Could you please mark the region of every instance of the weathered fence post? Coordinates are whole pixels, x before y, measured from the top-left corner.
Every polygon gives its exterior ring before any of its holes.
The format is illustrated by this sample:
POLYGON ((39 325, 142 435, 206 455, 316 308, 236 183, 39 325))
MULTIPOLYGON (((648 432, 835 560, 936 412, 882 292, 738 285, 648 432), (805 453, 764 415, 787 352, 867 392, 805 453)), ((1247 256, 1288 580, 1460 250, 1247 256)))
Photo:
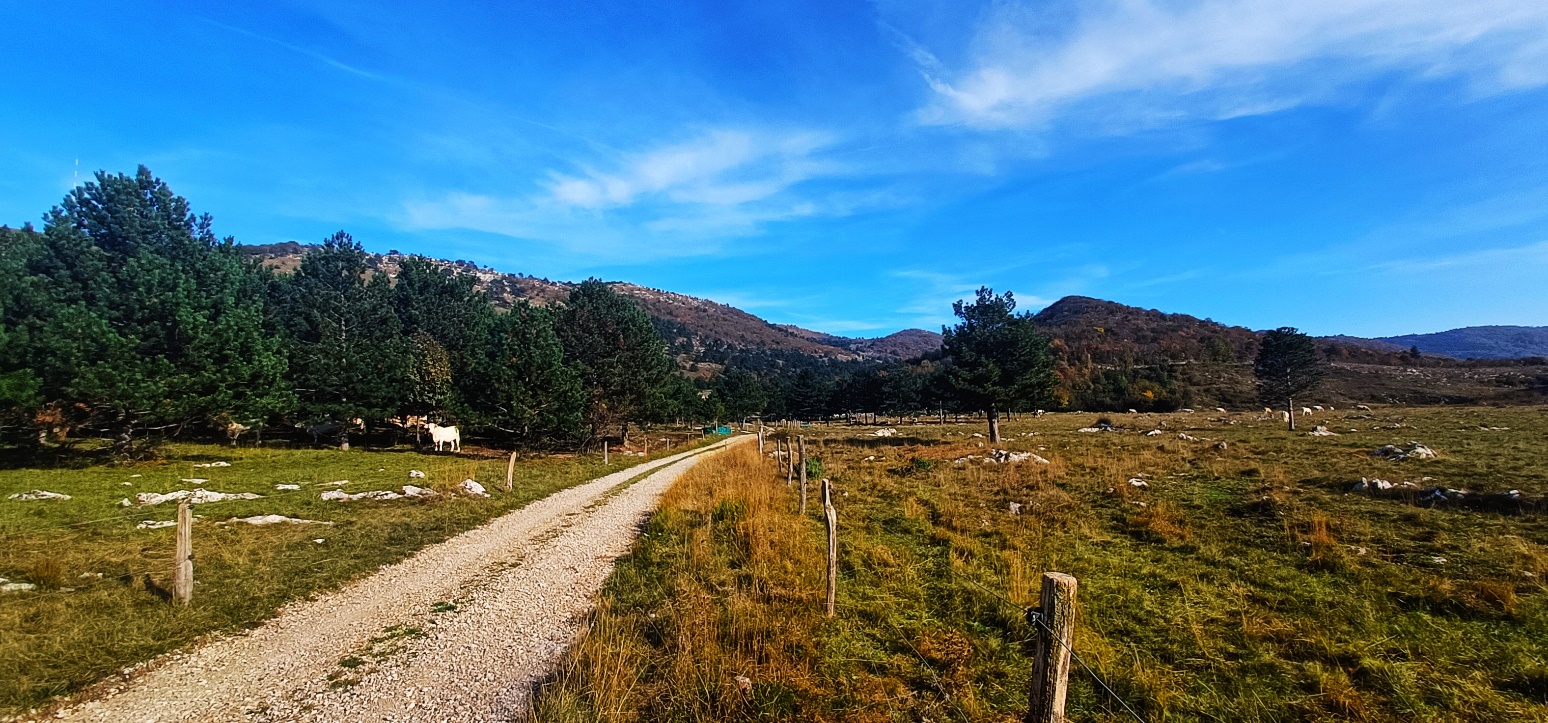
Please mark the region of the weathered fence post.
POLYGON ((787 473, 787 488, 794 482, 795 457, 794 440, 789 438, 787 434, 785 441, 785 447, 786 455, 784 460, 787 473))
POLYGON ((517 451, 513 450, 510 455, 505 478, 504 490, 508 492, 513 490, 513 480, 514 468, 516 463, 517 451))
POLYGON ((758 450, 760 455, 764 454, 764 430, 762 422, 760 420, 757 435, 758 433, 758 450))
POLYGON ((604 464, 605 466, 610 464, 608 444, 605 440, 602 445, 604 457, 604 464))
POLYGON ((837 557, 836 511, 831 498, 831 481, 824 477, 821 481, 821 491, 827 535, 827 579, 826 616, 830 618, 835 616, 837 557))
POLYGON ((184 499, 179 501, 176 522, 175 564, 173 586, 173 595, 176 602, 182 605, 190 605, 193 589, 193 555, 191 537, 192 516, 188 499, 184 499))
POLYGON ((1055 572, 1045 572, 1042 579, 1040 608, 1033 612, 1038 641, 1033 673, 1030 684, 1030 704, 1025 719, 1026 723, 1065 723, 1065 707, 1075 625, 1077 581, 1073 576, 1055 572))
POLYGON ((807 508, 807 468, 806 447, 804 435, 798 436, 799 458, 799 463, 798 476, 800 487, 800 514, 805 515, 807 508))

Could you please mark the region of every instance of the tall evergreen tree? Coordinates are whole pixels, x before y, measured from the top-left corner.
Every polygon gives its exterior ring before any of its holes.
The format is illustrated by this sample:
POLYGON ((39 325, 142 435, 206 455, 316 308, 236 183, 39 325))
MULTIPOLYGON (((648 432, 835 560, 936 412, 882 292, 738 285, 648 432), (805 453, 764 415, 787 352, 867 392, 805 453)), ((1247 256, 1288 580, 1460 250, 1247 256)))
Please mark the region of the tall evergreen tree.
POLYGON ((978 290, 976 300, 970 304, 960 300, 954 303, 953 311, 960 321, 956 326, 943 328, 942 350, 950 360, 945 379, 963 407, 984 411, 988 420, 990 442, 1000 442, 999 412, 1016 403, 1033 404, 1047 397, 1054 385, 1053 362, 1047 337, 1037 332, 1031 313, 1016 314, 1013 294, 996 295, 986 286, 978 290))
POLYGON ((388 276, 378 273, 368 279, 365 252, 348 234, 341 231, 328 238, 320 248, 305 255, 296 274, 273 285, 281 324, 289 346, 292 374, 300 401, 300 410, 306 422, 331 426, 339 434, 340 447, 347 448, 352 419, 379 420, 397 414, 415 387, 412 342, 402 335, 388 276))
POLYGON ((424 375, 433 365, 445 362, 446 385, 430 409, 421 402, 404 411, 413 415, 453 410, 457 413, 468 411, 466 398, 481 391, 472 385, 477 377, 475 369, 484 359, 490 326, 496 313, 486 294, 476 289, 477 278, 415 255, 401 260, 393 289, 394 303, 404 334, 414 340, 415 346, 426 350, 425 354, 415 353, 417 383, 428 380, 424 375))
POLYGON ((554 317, 548 310, 521 302, 507 314, 500 315, 489 325, 486 352, 473 378, 479 391, 469 395, 469 401, 480 423, 496 427, 530 441, 562 441, 578 438, 584 425, 583 414, 586 398, 577 373, 565 363, 563 346, 554 328, 554 317))
POLYGON ((216 240, 209 215, 194 216, 187 202, 141 166, 135 176, 96 174, 95 180, 76 188, 45 217, 45 231, 23 252, 24 298, 6 311, 6 328, 27 338, 23 354, 38 376, 39 399, 76 414, 75 424, 104 425, 115 434, 119 451, 127 450, 146 427, 177 429, 219 416, 255 420, 288 410, 294 401, 284 382, 286 365, 281 346, 263 333, 262 273, 235 250, 232 239, 216 240))
POLYGON ((630 423, 645 421, 664 414, 674 365, 649 318, 634 301, 615 292, 600 280, 593 278, 578 285, 572 290, 565 305, 558 328, 567 361, 578 373, 587 396, 585 416, 594 439, 613 427, 620 429, 623 441, 627 443, 630 423))
POLYGON ((1265 333, 1254 365, 1260 399, 1271 407, 1284 402, 1288 411, 1288 428, 1293 431, 1295 427, 1295 399, 1320 385, 1324 372, 1321 356, 1313 339, 1292 327, 1283 327, 1265 333))
POLYGON ((739 421, 762 414, 767 402, 767 390, 762 380, 750 371, 736 367, 728 367, 713 379, 710 386, 712 391, 711 397, 719 402, 724 411, 726 418, 739 421))

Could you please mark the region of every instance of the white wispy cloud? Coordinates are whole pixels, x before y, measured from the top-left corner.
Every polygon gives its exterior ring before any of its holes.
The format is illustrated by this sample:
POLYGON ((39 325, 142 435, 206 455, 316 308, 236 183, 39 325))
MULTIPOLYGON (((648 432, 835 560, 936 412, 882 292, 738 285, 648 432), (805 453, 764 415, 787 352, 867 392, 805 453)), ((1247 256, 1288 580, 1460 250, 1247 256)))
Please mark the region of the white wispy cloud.
POLYGON ((1548 84, 1548 3, 1531 0, 1213 0, 1180 3, 1151 0, 1116 0, 1087 6, 1073 21, 1050 33, 1042 16, 1015 2, 996 6, 975 34, 968 61, 948 69, 921 47, 906 48, 933 91, 933 98, 918 114, 924 123, 958 123, 987 128, 1033 128, 1073 113, 1107 126, 1146 127, 1187 119, 1220 119, 1273 112, 1311 102, 1332 100, 1340 87, 1397 72, 1424 78, 1461 77, 1479 94, 1548 84))
POLYGON ((571 168, 541 173, 533 193, 505 196, 475 192, 451 192, 405 202, 399 223, 415 229, 459 228, 558 243, 573 251, 624 262, 717 253, 732 239, 758 234, 770 223, 819 216, 845 216, 869 204, 886 202, 881 197, 830 190, 806 192, 803 183, 846 175, 849 167, 822 156, 834 139, 821 132, 715 128, 683 141, 661 144, 645 150, 576 162, 571 168))
POLYGON ((812 154, 830 142, 822 133, 804 132, 778 134, 733 130, 714 130, 687 141, 627 156, 613 170, 587 170, 578 175, 551 171, 548 186, 555 201, 570 205, 591 208, 633 204, 638 199, 659 193, 676 202, 706 205, 737 205, 764 199, 824 171, 825 164, 815 159, 812 154))

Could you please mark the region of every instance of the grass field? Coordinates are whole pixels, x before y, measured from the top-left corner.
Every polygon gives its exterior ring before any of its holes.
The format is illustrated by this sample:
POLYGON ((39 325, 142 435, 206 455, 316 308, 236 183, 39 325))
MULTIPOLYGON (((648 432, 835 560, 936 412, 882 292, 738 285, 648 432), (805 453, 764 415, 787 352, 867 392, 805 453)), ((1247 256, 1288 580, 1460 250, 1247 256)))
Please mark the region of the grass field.
MULTIPOLYGON (((18 713, 89 684, 125 667, 188 644, 203 634, 252 626, 286 603, 339 585, 543 496, 605 473, 600 457, 534 457, 518 461, 511 493, 502 490, 506 466, 504 457, 388 451, 247 448, 175 444, 168 447, 163 461, 143 464, 0 470, 0 578, 36 585, 33 591, 0 593, 0 718, 18 713), (143 583, 148 574, 157 586, 170 588, 174 529, 136 529, 142 521, 171 521, 177 504, 123 508, 116 502, 142 492, 165 492, 196 487, 227 493, 254 492, 263 498, 195 505, 194 540, 196 583, 193 604, 185 609, 168 604, 143 583), (467 477, 480 481, 492 495, 484 500, 451 493, 424 500, 333 502, 318 498, 323 490, 398 490, 407 483, 448 492, 467 477), (217 525, 233 517, 274 514, 334 524, 217 525), (38 489, 71 495, 71 500, 12 500, 9 495, 38 489), (410 469, 426 472, 426 479, 409 479, 410 469), (277 490, 279 483, 300 485, 296 491, 277 490), (229 467, 195 467, 216 461, 230 463, 229 467), (339 488, 327 483, 350 480, 339 488)), ((614 457, 611 470, 642 461, 640 457, 614 457)))
MULTIPOLYGON (((1064 414, 1007 423, 1008 449, 1040 453, 1050 464, 985 465, 952 461, 984 450, 977 425, 906 426, 890 439, 827 428, 808 430, 811 452, 835 483, 840 529, 838 618, 822 618, 824 541, 817 504, 803 519, 773 462, 743 448, 700 465, 673 489, 635 552, 619 562, 589 633, 538 700, 539 721, 1012 721, 1024 711, 1031 653, 1022 606, 1035 605, 1040 572, 1057 569, 1081 580, 1076 650, 1146 721, 1548 721, 1548 521, 1541 516, 1424 507, 1347 492, 1362 476, 1490 492, 1517 489, 1534 498, 1548 493, 1548 408, 1380 408, 1373 412, 1330 412, 1311 418, 1340 436, 1314 437, 1242 414, 1111 415, 1117 431, 1081 433, 1098 415, 1064 414), (1430 445, 1439 458, 1394 462, 1368 454, 1382 444, 1430 445)), ((1075 721, 1132 720, 1077 667, 1071 678, 1070 714, 1075 721)))

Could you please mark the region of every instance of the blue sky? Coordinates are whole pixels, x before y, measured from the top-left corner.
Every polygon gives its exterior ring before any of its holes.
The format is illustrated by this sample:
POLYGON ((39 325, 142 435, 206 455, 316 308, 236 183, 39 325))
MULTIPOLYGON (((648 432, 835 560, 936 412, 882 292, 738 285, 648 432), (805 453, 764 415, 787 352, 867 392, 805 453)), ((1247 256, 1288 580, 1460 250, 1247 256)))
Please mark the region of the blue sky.
POLYGON ((317 241, 342 227, 375 252, 399 249, 558 279, 602 276, 712 298, 780 322, 864 337, 950 321, 950 303, 982 285, 1014 291, 1027 309, 1076 293, 1258 328, 1294 325, 1317 334, 1391 335, 1481 324, 1548 325, 1548 3, 1537 0, 1262 0, 1067 2, 466 3, 439 7, 399 2, 4 3, 0 86, 0 223, 35 221, 93 169, 129 172, 143 162, 241 242, 317 241))

